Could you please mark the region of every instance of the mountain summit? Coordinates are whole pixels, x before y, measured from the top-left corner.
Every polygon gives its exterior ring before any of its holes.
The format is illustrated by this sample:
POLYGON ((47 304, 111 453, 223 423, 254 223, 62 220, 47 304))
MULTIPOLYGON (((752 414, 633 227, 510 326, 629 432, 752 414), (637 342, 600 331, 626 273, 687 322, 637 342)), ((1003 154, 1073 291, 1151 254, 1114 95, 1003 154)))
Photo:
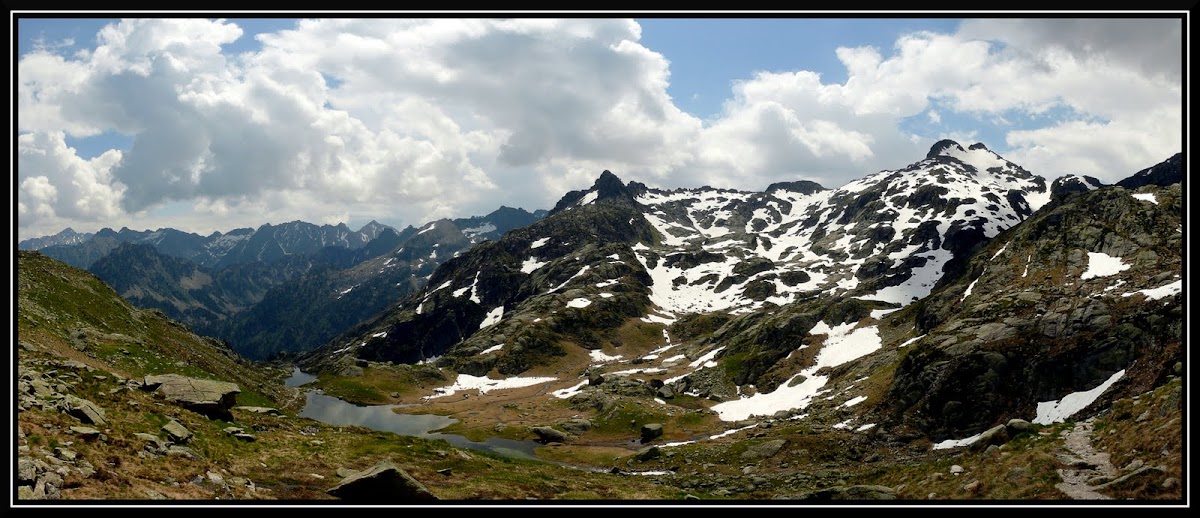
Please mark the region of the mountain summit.
POLYGON ((550 215, 578 206, 587 205, 593 203, 615 201, 624 201, 632 203, 634 199, 632 191, 614 174, 608 170, 604 170, 596 180, 591 188, 584 190, 571 191, 562 197, 549 214, 550 215))

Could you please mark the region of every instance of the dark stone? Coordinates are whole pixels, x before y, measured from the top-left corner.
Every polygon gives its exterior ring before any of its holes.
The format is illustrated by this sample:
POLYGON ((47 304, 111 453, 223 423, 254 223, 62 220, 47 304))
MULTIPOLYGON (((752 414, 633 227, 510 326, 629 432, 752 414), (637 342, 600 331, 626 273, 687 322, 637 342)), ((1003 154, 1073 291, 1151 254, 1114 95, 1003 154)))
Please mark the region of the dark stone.
POLYGON ((351 474, 335 487, 328 489, 327 493, 346 501, 383 504, 415 501, 438 500, 425 486, 389 461, 385 460, 364 471, 351 474))
POLYGON ((641 440, 643 443, 648 442, 663 435, 663 425, 659 423, 649 423, 643 425, 641 428, 641 440))

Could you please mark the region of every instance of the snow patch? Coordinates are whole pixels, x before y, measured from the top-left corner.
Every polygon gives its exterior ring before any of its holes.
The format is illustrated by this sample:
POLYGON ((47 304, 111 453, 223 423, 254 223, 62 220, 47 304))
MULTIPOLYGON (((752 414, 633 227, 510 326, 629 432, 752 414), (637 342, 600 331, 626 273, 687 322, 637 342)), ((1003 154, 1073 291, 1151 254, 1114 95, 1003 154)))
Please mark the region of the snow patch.
POLYGON ((858 396, 843 403, 842 407, 851 407, 860 403, 866 400, 868 398, 865 396, 858 396))
POLYGON ((916 337, 915 337, 908 340, 904 342, 897 346, 897 348, 902 348, 918 341, 922 338, 926 336, 927 335, 921 335, 916 337))
POLYGON ((567 306, 573 308, 585 308, 592 304, 592 301, 586 298, 576 298, 567 302, 567 306))
POLYGON ((1037 406, 1036 415, 1032 423, 1046 425, 1064 421, 1093 402, 1126 373, 1124 369, 1115 373, 1107 380, 1097 387, 1087 391, 1071 393, 1056 401, 1039 402, 1037 406))
POLYGON ((945 449, 969 446, 978 441, 982 435, 982 431, 981 433, 962 439, 954 440, 956 439, 950 439, 942 441, 933 445, 932 449, 938 450, 939 449, 945 449))
POLYGON ((501 320, 504 312, 504 306, 500 306, 490 311, 486 314, 485 319, 481 322, 480 327, 481 330, 497 323, 501 320))
POLYGON ((1132 198, 1133 197, 1140 200, 1149 202, 1153 204, 1157 205, 1158 203, 1154 194, 1152 193, 1138 193, 1136 194, 1132 194, 1132 198))
POLYGON ((620 355, 609 355, 604 353, 600 350, 590 350, 589 355, 594 363, 605 363, 619 360, 623 357, 620 355))
POLYGON ((484 355, 501 350, 505 344, 498 344, 484 350, 479 353, 479 355, 484 355))
POLYGON ((830 327, 821 320, 809 333, 813 334, 824 333, 828 335, 814 365, 791 377, 771 393, 758 393, 753 396, 720 403, 711 407, 723 421, 739 421, 755 415, 772 415, 779 411, 807 407, 818 394, 827 381, 829 377, 815 375, 821 368, 838 366, 882 348, 882 343, 875 325, 855 329, 853 323, 830 327))
POLYGON ((448 396, 464 390, 478 390, 481 395, 493 390, 518 388, 556 381, 558 378, 548 377, 513 377, 497 380, 484 377, 478 377, 465 374, 459 374, 455 383, 449 386, 434 389, 435 394, 422 398, 426 400, 448 396))
POLYGON ((1131 267, 1131 265, 1126 264, 1118 257, 1113 257, 1103 253, 1088 252, 1088 268, 1080 277, 1081 280, 1086 280, 1091 278, 1109 276, 1114 275, 1131 267))
POLYGON ((1178 280, 1157 288, 1147 289, 1122 294, 1123 297, 1129 297, 1138 294, 1143 294, 1150 300, 1157 300, 1179 294, 1182 290, 1182 280, 1178 280))
POLYGON ((576 202, 575 206, 580 206, 587 205, 593 203, 597 200, 599 195, 598 191, 590 191, 583 196, 580 200, 576 202))
POLYGON ((381 331, 383 332, 378 332, 371 335, 372 337, 377 338, 383 338, 387 336, 387 332, 385 331, 381 331))
POLYGON ((557 390, 551 393, 556 397, 562 399, 567 399, 581 392, 583 387, 588 386, 589 380, 586 379, 571 387, 557 390))
POLYGON ((550 239, 548 236, 544 238, 540 238, 536 240, 531 243, 530 248, 533 249, 539 248, 547 244, 550 239))
POLYGON ((549 262, 539 262, 538 258, 531 256, 522 263, 521 269, 522 273, 529 274, 546 265, 549 262))

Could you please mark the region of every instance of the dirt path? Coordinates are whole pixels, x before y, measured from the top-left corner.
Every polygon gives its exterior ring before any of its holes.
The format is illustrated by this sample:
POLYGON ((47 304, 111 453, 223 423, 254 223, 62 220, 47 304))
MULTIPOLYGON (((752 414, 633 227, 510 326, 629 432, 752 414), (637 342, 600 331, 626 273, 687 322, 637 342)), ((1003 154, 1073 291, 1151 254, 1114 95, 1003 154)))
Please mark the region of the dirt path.
POLYGON ((1100 452, 1093 448, 1091 437, 1095 420, 1091 419, 1077 423, 1073 429, 1063 433, 1064 445, 1057 453, 1058 458, 1070 467, 1057 470, 1064 481, 1055 487, 1071 498, 1078 500, 1106 500, 1111 498, 1094 490, 1094 486, 1088 484, 1088 480, 1101 476, 1109 478, 1115 477, 1118 471, 1111 463, 1108 453, 1100 452))

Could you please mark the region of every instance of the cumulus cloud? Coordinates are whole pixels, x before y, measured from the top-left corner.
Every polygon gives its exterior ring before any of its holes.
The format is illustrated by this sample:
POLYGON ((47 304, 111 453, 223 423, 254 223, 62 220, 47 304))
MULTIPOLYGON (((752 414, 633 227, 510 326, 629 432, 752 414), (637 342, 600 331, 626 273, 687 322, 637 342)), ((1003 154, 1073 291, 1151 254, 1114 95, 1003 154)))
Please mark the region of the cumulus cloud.
POLYGON ((891 48, 844 47, 835 54, 848 73, 845 82, 827 82, 814 70, 762 72, 735 81, 720 114, 706 122, 680 110, 666 92, 671 80, 669 59, 639 43, 642 29, 630 19, 356 19, 301 20, 290 30, 258 34, 256 50, 234 54, 228 47, 249 36, 231 21, 195 19, 122 20, 96 34, 96 46, 67 56, 59 46, 38 45, 17 62, 19 229, 30 236, 57 232, 66 222, 84 230, 131 221, 139 228, 173 225, 201 232, 292 220, 378 219, 401 225, 487 212, 500 204, 548 208, 564 191, 587 187, 602 169, 664 188, 702 184, 758 190, 775 181, 810 178, 832 188, 881 169, 899 168, 922 157, 927 146, 941 137, 970 137, 978 132, 948 123, 966 116, 1001 125, 1005 141, 986 143, 1039 175, 1089 174, 1111 182, 1172 155, 1181 146, 1180 28, 1158 20, 969 20, 954 34, 919 32, 901 35, 891 48), (66 141, 109 133, 132 136, 131 147, 81 159, 66 141), (927 135, 902 129, 912 116, 927 122, 927 135))
MULTIPOLYGON (((110 168, 110 182, 119 188, 119 208, 128 214, 151 210, 176 201, 191 200, 227 218, 275 213, 270 201, 310 199, 329 214, 346 214, 346 206, 379 208, 385 213, 373 215, 413 223, 440 216, 460 216, 482 199, 492 204, 500 192, 504 203, 540 207, 570 184, 595 176, 600 168, 628 171, 631 176, 660 174, 684 162, 701 122, 677 109, 666 94, 668 64, 662 56, 636 44, 641 28, 630 20, 380 20, 331 19, 300 21, 294 29, 259 35, 261 51, 229 56, 222 48, 242 36, 241 28, 225 20, 127 20, 105 27, 97 36, 97 48, 77 57, 60 56, 43 49, 21 57, 20 131, 29 136, 56 131, 83 138, 110 130, 133 136, 133 143, 110 168)), ((21 226, 36 225, 38 213, 31 197, 21 226)), ((290 220, 307 215, 313 206, 292 206, 290 220)))

